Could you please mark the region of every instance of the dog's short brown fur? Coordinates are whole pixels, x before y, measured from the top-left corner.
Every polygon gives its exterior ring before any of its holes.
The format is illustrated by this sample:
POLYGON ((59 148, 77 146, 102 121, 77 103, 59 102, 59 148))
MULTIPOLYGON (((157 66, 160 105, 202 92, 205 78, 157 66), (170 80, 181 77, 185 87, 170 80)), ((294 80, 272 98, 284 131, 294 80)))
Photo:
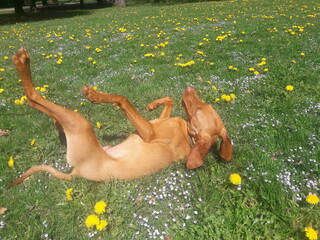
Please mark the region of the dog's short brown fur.
POLYGON ((124 96, 109 94, 98 92, 86 85, 83 89, 83 93, 92 103, 110 103, 120 107, 129 120, 137 130, 120 144, 113 147, 102 147, 98 141, 90 124, 81 114, 64 108, 45 99, 37 93, 31 80, 30 60, 27 52, 23 47, 13 57, 13 61, 21 78, 24 91, 30 106, 39 110, 51 117, 57 129, 65 134, 67 143, 67 162, 74 168, 70 174, 63 173, 48 165, 41 165, 33 166, 8 186, 9 188, 21 182, 35 172, 44 171, 48 172, 56 178, 71 181, 73 176, 81 177, 95 181, 102 181, 110 179, 134 179, 153 173, 166 166, 183 158, 187 158, 187 168, 195 168, 201 166, 205 157, 211 146, 220 137, 222 141, 220 151, 221 157, 229 161, 232 157, 232 146, 221 119, 211 106, 200 101, 193 87, 187 87, 183 96, 182 104, 188 116, 187 121, 177 117, 170 117, 174 101, 169 97, 160 98, 148 104, 146 108, 150 111, 155 109, 162 105, 164 106, 159 118, 149 121, 144 119, 124 96), (194 144, 190 143, 189 136, 194 144))

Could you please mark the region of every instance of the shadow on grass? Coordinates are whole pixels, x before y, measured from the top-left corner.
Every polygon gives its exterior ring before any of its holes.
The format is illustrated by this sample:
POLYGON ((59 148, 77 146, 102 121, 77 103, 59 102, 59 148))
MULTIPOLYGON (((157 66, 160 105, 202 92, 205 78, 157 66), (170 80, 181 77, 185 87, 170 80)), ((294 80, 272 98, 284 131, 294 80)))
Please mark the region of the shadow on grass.
POLYGON ((126 5, 127 6, 137 6, 142 5, 159 6, 163 6, 168 5, 166 6, 174 5, 178 5, 191 3, 202 2, 212 2, 212 1, 216 2, 229 1, 227 0, 127 0, 126 5))
POLYGON ((88 3, 83 5, 77 4, 59 4, 43 6, 37 6, 36 11, 30 13, 29 8, 25 8, 24 7, 25 11, 24 15, 18 18, 15 14, 13 10, 10 12, 6 12, 0 13, 0 25, 9 25, 18 23, 31 22, 41 21, 53 19, 71 18, 76 16, 85 15, 89 15, 93 12, 87 10, 104 8, 113 6, 111 3, 98 4, 96 3, 88 3))

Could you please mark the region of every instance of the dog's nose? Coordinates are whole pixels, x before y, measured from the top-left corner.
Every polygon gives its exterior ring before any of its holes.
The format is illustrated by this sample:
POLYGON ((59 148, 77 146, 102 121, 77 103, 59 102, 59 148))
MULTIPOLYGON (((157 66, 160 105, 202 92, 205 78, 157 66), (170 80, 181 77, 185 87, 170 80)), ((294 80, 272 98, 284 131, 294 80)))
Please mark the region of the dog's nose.
POLYGON ((193 87, 191 86, 190 86, 186 88, 185 92, 193 93, 195 91, 193 87))

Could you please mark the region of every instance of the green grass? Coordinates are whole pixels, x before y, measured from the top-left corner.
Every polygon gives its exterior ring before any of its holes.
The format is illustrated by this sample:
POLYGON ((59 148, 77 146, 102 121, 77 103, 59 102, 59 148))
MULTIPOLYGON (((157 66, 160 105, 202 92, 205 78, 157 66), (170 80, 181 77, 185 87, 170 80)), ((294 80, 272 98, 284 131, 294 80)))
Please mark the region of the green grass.
POLYGON ((129 5, 126 9, 109 8, 92 10, 77 10, 45 14, 49 17, 0 27, 0 89, 5 89, 0 94, 0 129, 12 131, 9 136, 0 136, 0 206, 8 210, 0 216, 0 239, 179 239, 307 239, 303 229, 310 226, 319 231, 319 206, 306 203, 308 193, 319 195, 319 95, 320 51, 319 26, 320 3, 315 0, 296 1, 236 0, 168 5, 156 4, 129 5), (6 185, 26 169, 35 164, 50 164, 65 172, 71 171, 65 162, 65 148, 59 143, 58 135, 47 116, 27 106, 14 103, 24 95, 19 80, 10 58, 21 46, 25 46, 31 56, 35 86, 49 85, 43 94, 50 100, 82 113, 94 125, 99 121, 103 126, 94 129, 103 144, 115 144, 120 142, 134 130, 122 113, 110 105, 92 105, 81 96, 81 89, 84 84, 95 86, 101 91, 125 95, 147 120, 156 118, 160 111, 148 112, 144 109, 147 103, 159 97, 170 96, 177 102, 172 115, 185 117, 179 101, 186 86, 193 85, 205 102, 212 104, 222 117, 234 144, 234 160, 230 163, 220 162, 213 148, 209 154, 203 167, 192 171, 185 168, 184 161, 173 165, 151 176, 129 182, 115 181, 96 183, 82 179, 66 182, 53 179, 47 174, 39 173, 12 189, 6 191, 6 185), (93 212, 93 205, 100 200, 107 202, 107 213, 101 216, 110 223, 103 232, 85 227, 85 218, 93 212), (231 173, 239 173, 242 177, 241 187, 234 186, 228 181, 231 173), (231 102, 216 99, 234 93, 237 99, 231 102), (73 201, 67 201, 65 191, 73 187, 73 201), (12 169, 6 165, 11 155, 16 162, 12 169), (196 61, 190 67, 181 67, 174 64, 196 61), (286 85, 294 85, 294 91, 285 91, 286 85), (155 57, 145 57, 146 53, 153 53, 155 57), (250 72, 253 67, 259 74, 250 72), (29 145, 36 138, 35 146, 29 145), (220 36, 224 36, 222 41, 216 40, 220 36), (62 64, 56 63, 61 58, 62 64))

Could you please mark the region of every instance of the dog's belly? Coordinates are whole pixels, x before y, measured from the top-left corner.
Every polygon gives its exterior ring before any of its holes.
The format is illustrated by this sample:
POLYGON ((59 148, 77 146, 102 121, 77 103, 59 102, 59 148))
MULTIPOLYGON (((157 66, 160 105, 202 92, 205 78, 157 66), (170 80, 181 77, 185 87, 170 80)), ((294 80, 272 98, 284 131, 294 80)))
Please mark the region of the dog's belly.
POLYGON ((151 174, 160 170, 160 169, 169 165, 173 162, 181 159, 179 154, 168 145, 167 141, 163 141, 159 140, 156 142, 147 143, 142 140, 139 135, 133 134, 128 137, 125 141, 120 144, 113 147, 111 146, 105 146, 104 149, 108 155, 114 159, 114 161, 108 163, 108 168, 113 176, 111 177, 118 179, 132 179, 139 178, 143 176, 151 174))
POLYGON ((123 159, 127 159, 129 157, 134 157, 143 147, 146 143, 142 140, 140 136, 135 134, 131 134, 126 140, 119 144, 115 146, 112 146, 108 145, 103 147, 103 148, 108 155, 114 159, 119 160, 123 159))

